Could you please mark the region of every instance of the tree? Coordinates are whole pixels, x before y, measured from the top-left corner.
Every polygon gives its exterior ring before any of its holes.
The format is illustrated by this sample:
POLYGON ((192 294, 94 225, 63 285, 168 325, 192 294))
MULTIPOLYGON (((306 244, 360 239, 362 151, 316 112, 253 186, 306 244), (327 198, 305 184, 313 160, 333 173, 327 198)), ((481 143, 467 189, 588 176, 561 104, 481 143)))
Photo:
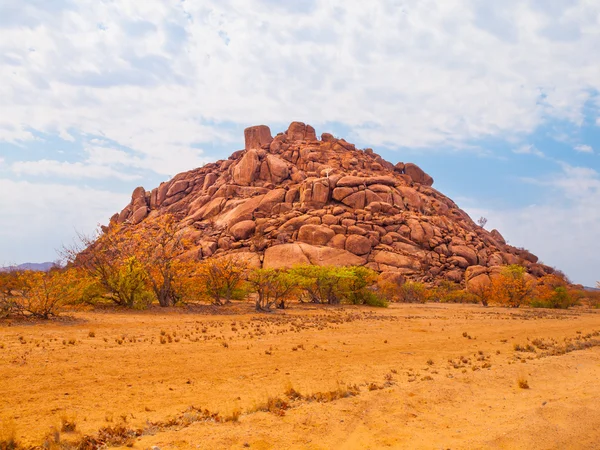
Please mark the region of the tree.
POLYGON ((347 268, 347 276, 342 280, 343 290, 342 294, 351 304, 369 304, 373 303, 378 305, 382 301, 377 298, 377 294, 370 288, 376 283, 378 275, 376 272, 363 266, 353 266, 347 268))
POLYGON ((485 276, 486 277, 478 277, 475 281, 470 279, 467 283, 466 291, 470 293, 485 307, 487 307, 491 298, 493 294, 493 290, 492 283, 489 277, 485 276))
POLYGON ((172 215, 166 214, 152 220, 147 220, 136 226, 128 224, 114 225, 100 230, 95 237, 78 236, 78 242, 73 248, 64 248, 62 254, 69 264, 83 269, 97 284, 87 292, 102 298, 107 298, 120 306, 131 307, 148 305, 154 296, 162 307, 171 306, 182 300, 184 292, 189 286, 190 264, 180 260, 189 247, 172 215))
POLYGON ((482 216, 477 220, 478 225, 483 228, 484 228, 488 221, 488 219, 482 216))
POLYGON ((128 230, 124 234, 124 238, 132 242, 132 249, 135 255, 139 260, 144 269, 146 278, 160 305, 164 307, 172 306, 182 299, 182 293, 178 292, 179 282, 184 276, 189 267, 179 259, 187 249, 187 242, 177 228, 177 224, 173 216, 167 214, 147 223, 144 227, 128 230))
POLYGON ((290 273, 297 277, 306 297, 309 302, 325 304, 339 304, 344 298, 344 287, 343 283, 353 276, 351 272, 347 267, 322 266, 307 265, 291 268, 290 273))
POLYGON ((509 265, 504 267, 501 273, 492 279, 492 297, 494 301, 502 305, 517 308, 523 304, 530 301, 534 286, 533 282, 528 279, 525 267, 518 265, 509 265))
POLYGON ((132 307, 143 297, 146 290, 143 269, 136 257, 132 243, 125 236, 125 228, 121 225, 114 225, 101 231, 91 237, 79 233, 77 241, 72 247, 63 247, 61 253, 68 266, 76 267, 84 271, 86 275, 93 281, 87 292, 87 301, 92 301, 96 298, 106 298, 119 306, 132 307))
POLYGON ((252 270, 248 277, 248 281, 252 289, 257 295, 255 306, 257 311, 267 311, 274 305, 282 309, 286 307, 286 302, 298 294, 300 287, 301 281, 297 275, 281 269, 274 269, 265 268, 252 270))
POLYGON ((63 270, 56 269, 48 272, 34 271, 23 271, 18 273, 13 306, 15 312, 25 316, 31 316, 44 319, 57 315, 60 308, 64 305, 76 301, 81 294, 83 287, 82 278, 76 269, 63 270))
POLYGON ((566 309, 574 304, 574 299, 568 289, 568 283, 564 276, 555 273, 546 275, 538 279, 533 292, 535 299, 532 303, 532 306, 538 307, 557 308, 566 309))
POLYGON ((214 305, 222 305, 231 302, 232 299, 240 297, 244 292, 244 279, 246 278, 247 266, 246 262, 234 256, 217 257, 209 258, 200 263, 196 272, 196 277, 201 287, 201 291, 205 297, 209 298, 214 305))
POLYGON ((5 317, 15 310, 14 306, 15 296, 17 295, 18 283, 18 271, 4 271, 0 273, 0 317, 5 317))
POLYGON ((108 280, 108 284, 111 288, 118 299, 118 304, 131 308, 141 303, 143 299, 147 299, 147 290, 146 283, 148 278, 143 266, 135 256, 131 256, 127 258, 117 267, 115 272, 111 274, 111 278, 108 280))

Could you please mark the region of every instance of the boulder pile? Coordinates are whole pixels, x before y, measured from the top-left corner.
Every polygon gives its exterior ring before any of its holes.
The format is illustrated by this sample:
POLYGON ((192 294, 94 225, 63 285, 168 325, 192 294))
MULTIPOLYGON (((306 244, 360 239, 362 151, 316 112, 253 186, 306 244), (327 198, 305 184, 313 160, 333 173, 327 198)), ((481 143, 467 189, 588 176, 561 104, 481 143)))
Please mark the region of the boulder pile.
POLYGON ((417 165, 410 163, 389 163, 371 149, 357 149, 355 145, 324 132, 319 139, 312 126, 294 121, 286 131, 273 137, 269 128, 263 125, 245 129, 245 149, 234 152, 230 157, 178 175, 149 192, 140 186, 134 190, 130 204, 111 218, 111 224, 127 223, 135 226, 163 214, 172 214, 177 220, 181 231, 194 245, 184 257, 197 260, 222 255, 235 254, 255 267, 289 267, 299 264, 334 265, 364 265, 386 275, 432 283, 442 280, 464 282, 467 269, 470 277, 488 275, 498 266, 517 263, 526 266, 530 274, 537 277, 553 272, 552 268, 538 263, 538 258, 529 252, 508 245, 497 230, 489 232, 478 225, 450 199, 432 187, 434 180, 417 165))

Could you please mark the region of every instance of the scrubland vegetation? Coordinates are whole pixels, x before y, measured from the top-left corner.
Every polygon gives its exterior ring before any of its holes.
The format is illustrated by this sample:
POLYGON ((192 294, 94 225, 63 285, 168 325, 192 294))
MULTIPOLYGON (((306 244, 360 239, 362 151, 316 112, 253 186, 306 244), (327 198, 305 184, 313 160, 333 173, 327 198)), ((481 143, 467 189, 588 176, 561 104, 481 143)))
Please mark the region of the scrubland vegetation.
POLYGON ((439 281, 435 285, 406 280, 399 274, 381 275, 365 267, 299 266, 288 269, 258 268, 234 254, 197 261, 177 232, 173 220, 167 216, 138 232, 126 227, 105 231, 93 240, 81 236, 80 245, 63 251, 66 266, 45 272, 22 271, 0 272, 0 333, 0 377, 4 381, 2 397, 8 407, 0 407, 0 449, 97 449, 118 446, 147 448, 175 443, 181 447, 219 448, 227 446, 270 448, 310 447, 313 436, 326 447, 344 447, 348 434, 365 445, 411 447, 422 440, 423 430, 430 430, 428 441, 442 448, 462 446, 464 435, 446 431, 462 419, 461 428, 477 438, 473 447, 501 446, 535 449, 527 439, 546 431, 539 408, 571 379, 570 365, 551 357, 572 358, 575 352, 590 350, 586 359, 578 356, 577 367, 587 363, 585 375, 570 388, 569 416, 580 407, 587 417, 590 380, 598 379, 597 349, 600 345, 599 292, 589 292, 570 284, 560 272, 535 279, 521 265, 507 265, 489 276, 489 283, 439 281), (506 434, 520 439, 492 442, 470 419, 484 410, 491 423, 520 423, 524 414, 539 419, 535 429, 506 434), (68 309, 62 320, 28 322, 17 318, 49 319, 68 309), (506 412, 495 408, 509 397, 512 406, 506 412), (371 424, 363 431, 357 423, 371 424))
POLYGON ((246 260, 234 255, 215 257, 199 262, 186 253, 188 245, 177 232, 174 220, 169 216, 163 216, 142 231, 123 227, 106 230, 96 239, 80 237, 80 245, 62 252, 67 263, 65 268, 56 268, 46 273, 29 271, 0 273, 0 316, 19 315, 46 319, 57 314, 63 307, 77 305, 112 305, 125 308, 144 309, 155 303, 165 307, 186 303, 205 302, 221 307, 234 301, 252 299, 257 311, 269 311, 272 307, 283 309, 295 301, 329 305, 348 304, 385 307, 391 302, 414 303, 436 302, 445 303, 477 303, 515 308, 523 306, 566 309, 575 305, 600 307, 600 293, 585 291, 572 286, 558 273, 535 279, 527 274, 524 266, 507 265, 486 284, 469 285, 443 281, 434 286, 404 280, 401 276, 386 278, 365 267, 298 266, 291 269, 252 268, 246 260))

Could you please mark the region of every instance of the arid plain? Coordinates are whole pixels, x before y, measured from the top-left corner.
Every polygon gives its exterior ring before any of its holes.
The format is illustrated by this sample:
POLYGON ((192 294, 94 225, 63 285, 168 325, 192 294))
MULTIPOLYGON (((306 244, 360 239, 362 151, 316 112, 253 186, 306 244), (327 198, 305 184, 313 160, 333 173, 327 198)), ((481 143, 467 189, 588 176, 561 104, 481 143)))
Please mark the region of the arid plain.
POLYGON ((587 309, 563 311, 493 308, 469 305, 391 305, 388 309, 296 306, 284 312, 254 314, 249 303, 218 309, 210 307, 182 308, 166 312, 158 308, 142 312, 70 312, 49 323, 4 322, 0 327, 0 411, 3 439, 12 434, 23 446, 89 441, 136 448, 391 448, 593 448, 600 440, 600 385, 600 313, 587 309))

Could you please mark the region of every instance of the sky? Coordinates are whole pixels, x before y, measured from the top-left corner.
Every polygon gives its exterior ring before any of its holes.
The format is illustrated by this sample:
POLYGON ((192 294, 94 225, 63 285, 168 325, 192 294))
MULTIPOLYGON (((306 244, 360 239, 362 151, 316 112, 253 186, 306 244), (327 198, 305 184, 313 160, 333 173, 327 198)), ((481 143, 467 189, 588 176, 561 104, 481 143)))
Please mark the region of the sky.
POLYGON ((88 234, 128 203, 134 187, 143 186, 149 190, 178 173, 227 156, 243 147, 243 128, 259 124, 269 125, 273 134, 285 130, 291 121, 302 121, 363 147, 370 147, 389 161, 415 162, 435 178, 435 186, 475 218, 486 216, 488 229, 497 228, 511 244, 535 252, 543 262, 562 270, 575 282, 593 286, 600 277, 600 4, 597 0, 504 0, 500 2, 473 0, 287 0, 1 0, 0 5, 0 264, 53 261, 60 246, 71 243, 77 231, 88 234))

